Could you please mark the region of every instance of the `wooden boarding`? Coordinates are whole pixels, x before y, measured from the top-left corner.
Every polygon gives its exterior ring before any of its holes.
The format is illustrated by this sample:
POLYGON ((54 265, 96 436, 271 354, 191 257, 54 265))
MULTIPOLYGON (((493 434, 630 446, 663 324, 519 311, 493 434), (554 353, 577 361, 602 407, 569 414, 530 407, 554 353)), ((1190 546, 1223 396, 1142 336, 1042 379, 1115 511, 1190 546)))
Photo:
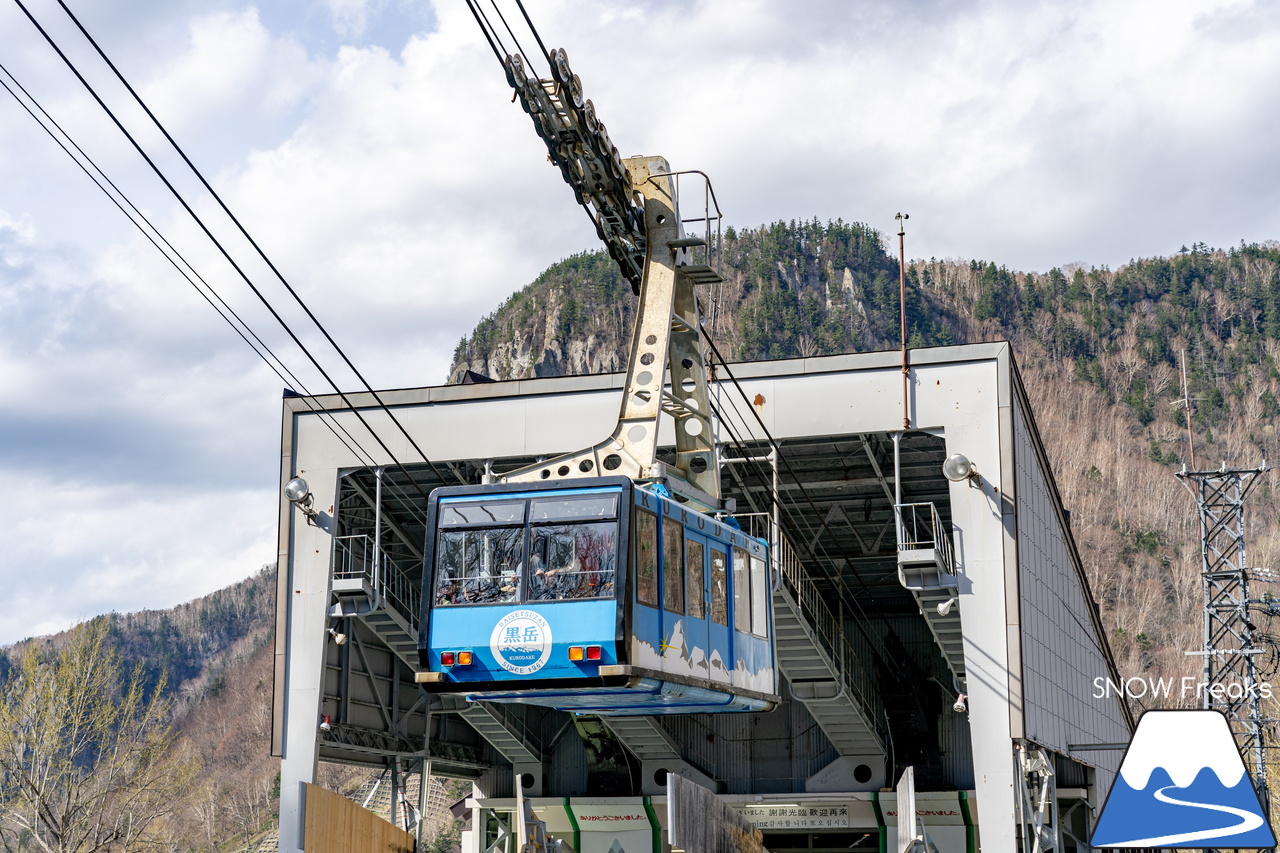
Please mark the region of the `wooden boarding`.
POLYGON ((315 785, 307 784, 305 802, 304 853, 413 853, 415 846, 414 836, 340 795, 315 785))
POLYGON ((695 853, 768 853, 763 843, 762 833, 746 817, 727 805, 708 789, 675 773, 667 775, 668 841, 671 846, 695 853))

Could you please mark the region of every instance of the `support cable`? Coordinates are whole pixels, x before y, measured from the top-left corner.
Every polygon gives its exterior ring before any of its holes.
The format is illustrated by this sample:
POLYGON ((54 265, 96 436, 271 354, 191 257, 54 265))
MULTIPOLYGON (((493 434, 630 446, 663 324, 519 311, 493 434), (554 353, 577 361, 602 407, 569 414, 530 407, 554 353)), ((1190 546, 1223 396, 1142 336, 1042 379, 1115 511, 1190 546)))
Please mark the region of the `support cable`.
POLYGON ((492 34, 492 40, 501 52, 500 57, 500 62, 504 62, 503 57, 510 54, 498 33, 497 29, 493 26, 484 10, 479 3, 473 3, 473 0, 468 0, 468 4, 473 4, 473 11, 478 13, 479 17, 483 19, 482 27, 486 28, 488 32, 492 34))
POLYGON ((510 26, 497 4, 496 0, 489 0, 492 6, 499 19, 503 24, 506 30, 511 37, 515 45, 517 50, 532 71, 533 65, 528 55, 512 31, 510 26))
MULTIPOLYGON (((124 126, 114 112, 110 109, 92 86, 74 64, 22 2, 22 0, 13 0, 55 51, 84 87, 104 111, 121 132, 129 141, 164 184, 179 203, 187 212, 246 284, 259 300, 267 309, 299 348, 307 357, 346 405, 350 408, 352 412, 392 461, 398 467, 407 475, 415 490, 425 499, 427 495, 408 472, 404 465, 393 453, 379 434, 373 428, 351 399, 347 393, 342 391, 333 379, 285 320, 281 316, 276 309, 255 285, 243 269, 232 257, 228 251, 212 233, 208 227, 167 177, 124 126)), ((380 405, 390 416, 393 421, 399 426, 399 422, 378 395, 370 388, 369 390, 380 405)), ((423 454, 424 460, 432 469, 441 482, 445 480, 433 463, 423 454)), ((303 307, 327 338, 328 334, 307 308, 304 304, 303 307)), ((249 237, 241 225, 241 231, 257 249, 257 244, 249 237)), ((202 175, 197 172, 198 177, 212 193, 212 189, 204 180, 202 175)), ((112 67, 123 82, 123 78, 113 64, 112 67)), ((162 132, 172 141, 167 132, 161 127, 162 132)), ((410 442, 417 449, 416 443, 409 437, 410 442)), ((186 159, 185 154, 178 149, 180 154, 186 159)), ((357 376, 363 381, 363 377, 357 372, 357 376)), ((293 293, 286 281, 285 286, 293 293)), ((79 25, 78 21, 72 16, 73 21, 79 25)), ((217 197, 215 192, 215 196, 221 205, 221 199, 217 197)), ((81 28, 88 39, 88 34, 81 28)), ((99 48, 99 53, 106 59, 99 48)), ((299 297, 294 292, 295 300, 299 297)), ((338 352, 343 355, 344 360, 346 360, 345 354, 338 352)), ((400 426, 401 431, 404 432, 404 427, 400 426)), ((231 218, 239 225, 239 221, 231 218)), ((71 14, 69 8, 66 13, 71 14)), ((299 304, 303 304, 299 298, 299 304)), ((133 92, 131 86, 129 91, 133 92)), ((334 347, 338 349, 335 342, 334 347)), ((147 110, 149 115, 151 111, 147 110)), ((225 204, 223 207, 226 211, 225 204)), ((145 104, 142 105, 146 109, 145 104)))
MULTIPOLYGON (((727 375, 766 438, 767 443, 775 452, 808 505, 814 517, 822 517, 815 502, 790 462, 783 454, 780 446, 750 403, 744 390, 713 340, 704 328, 700 328, 700 332, 727 375)), ((794 526, 799 523, 796 520, 797 513, 783 503, 780 494, 772 498, 783 511, 794 526)), ((842 592, 849 593, 848 586, 844 579, 843 572, 833 573, 829 571, 828 576, 842 592)), ((855 596, 847 595, 848 600, 861 616, 869 622, 870 618, 855 596)), ((827 529, 829 523, 824 517, 812 539, 818 540, 827 529)), ((835 561, 819 540, 819 548, 825 561, 833 565, 835 561)), ((865 591, 869 592, 870 588, 857 572, 853 572, 854 577, 865 591)), ((819 556, 808 543, 804 543, 805 549, 816 562, 819 556)), ((873 653, 884 662, 880 652, 872 642, 871 647, 873 653)), ((871 644, 871 640, 859 624, 859 631, 871 644)), ((897 635, 892 627, 886 623, 886 627, 890 634, 897 635)), ((813 525, 804 525, 809 531, 813 531, 813 525)), ((728 425, 722 418, 722 423, 728 425)), ((891 661, 896 664, 901 662, 891 661)))
MULTIPOLYGON (((444 476, 430 459, 316 316, 196 166, 63 0, 56 1, 130 94, 264 262, 346 365, 387 415, 441 482, 446 481, 444 476)), ((14 0, 31 20, 117 125, 125 134, 192 216, 195 214, 88 83, 20 1, 14 0)), ((263 302, 268 302, 201 222, 201 227, 214 242, 263 302)), ((403 469, 403 465, 362 417, 357 415, 396 465, 403 469)), ((308 356, 346 403, 352 405, 347 397, 320 366, 317 360, 304 348, 308 356)), ((273 308, 268 306, 272 313, 282 324, 301 348, 301 342, 273 308)))
MULTIPOLYGON (((0 84, 107 197, 178 272, 288 388, 301 390, 305 396, 300 396, 306 406, 350 453, 368 467, 376 467, 376 461, 334 414, 320 407, 312 398, 312 393, 236 311, 228 305, 215 288, 205 280, 185 257, 137 207, 120 187, 113 181, 4 65, 0 63, 0 70, 45 119, 42 120, 7 83, 0 79, 0 84), (60 133, 62 138, 53 132, 50 125, 60 133), (91 173, 86 163, 98 174, 91 173)), ((417 509, 399 484, 392 484, 393 495, 403 509, 420 520, 417 509)))
POLYGON ((466 0, 468 7, 480 28, 499 63, 505 65, 504 58, 485 24, 482 20, 481 16, 478 10, 471 0, 466 0))
MULTIPOLYGON (((506 48, 477 0, 466 0, 468 7, 498 60, 503 71, 517 88, 517 92, 513 97, 513 102, 520 97, 519 87, 520 81, 513 81, 505 53, 506 48)), ((566 177, 566 181, 575 186, 575 197, 579 205, 591 223, 596 234, 604 239, 605 226, 603 222, 603 210, 600 216, 593 212, 592 204, 577 189, 573 181, 566 177)), ((549 67, 549 77, 554 79, 556 75, 551 64, 552 60, 531 20, 521 4, 520 9, 544 54, 549 67)), ((517 41, 516 45, 524 59, 528 71, 534 73, 535 77, 529 79, 537 79, 534 66, 517 41)), ((549 141, 548 144, 551 160, 564 168, 556 151, 557 145, 549 141)), ((493 6, 510 34, 510 28, 495 1, 493 6)), ((627 274, 623 262, 615 257, 626 277, 627 274)), ((633 290, 638 286, 638 279, 632 282, 633 290)), ((511 37, 515 39, 513 32, 511 37)))
MULTIPOLYGON (((9 84, 0 79, 0 84, 139 231, 272 371, 288 387, 296 387, 309 394, 305 386, 271 349, 225 301, 213 286, 208 283, 127 196, 4 65, 0 63, 0 70, 32 105, 27 104, 9 84), (49 126, 54 127, 66 140, 65 144, 49 126), (76 150, 74 154, 68 144, 76 150)), ((354 455, 371 464, 373 459, 332 415, 325 421, 322 411, 309 400, 308 404, 314 412, 320 412, 322 421, 342 444, 354 455), (345 440, 336 429, 346 434, 345 440)))
POLYGON ((522 0, 516 0, 517 5, 542 52, 542 56, 550 62, 550 52, 543 42, 537 29, 534 25, 524 6, 522 0))

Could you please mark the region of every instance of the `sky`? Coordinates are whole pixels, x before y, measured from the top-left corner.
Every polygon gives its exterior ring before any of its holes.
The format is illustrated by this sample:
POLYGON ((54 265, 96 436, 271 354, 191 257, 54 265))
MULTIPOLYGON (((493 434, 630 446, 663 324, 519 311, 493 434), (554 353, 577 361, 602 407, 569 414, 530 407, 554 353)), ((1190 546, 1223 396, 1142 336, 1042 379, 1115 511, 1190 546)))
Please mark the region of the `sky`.
MULTIPOLYGON (((623 156, 662 154, 677 168, 709 172, 729 224, 748 227, 782 219, 857 220, 892 234, 895 212, 907 212, 909 257, 978 258, 1033 272, 1071 263, 1117 267, 1134 258, 1171 254, 1197 241, 1220 247, 1280 238, 1280 4, 1262 2, 862 0, 857 2, 530 0, 525 4, 548 47, 563 47, 623 156)), ((374 387, 413 387, 444 382, 456 342, 501 301, 558 259, 599 245, 520 106, 462 0, 65 0, 84 25, 374 387)), ((230 584, 274 559, 282 383, 6 92, 0 91, 0 508, 6 520, 0 563, 9 605, 0 610, 0 644, 63 629, 99 613, 171 606, 230 584)), ((17 7, 0 1, 0 61, 312 390, 325 387, 284 333, 17 7)), ((358 386, 244 241, 53 0, 22 0, 258 287, 348 391, 358 386)), ((534 47, 510 0, 497 0, 526 49, 534 47)))

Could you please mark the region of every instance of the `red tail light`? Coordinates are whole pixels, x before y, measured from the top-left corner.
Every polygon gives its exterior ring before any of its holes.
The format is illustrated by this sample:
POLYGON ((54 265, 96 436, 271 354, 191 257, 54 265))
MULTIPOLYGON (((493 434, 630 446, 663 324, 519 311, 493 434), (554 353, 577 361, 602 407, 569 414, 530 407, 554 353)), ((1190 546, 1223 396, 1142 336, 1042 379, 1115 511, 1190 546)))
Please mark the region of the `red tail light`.
POLYGON ((441 653, 440 660, 442 666, 449 667, 455 665, 456 657, 453 651, 441 653))
POLYGON ((587 660, 597 661, 601 659, 601 646, 593 645, 586 648, 586 656, 587 660))

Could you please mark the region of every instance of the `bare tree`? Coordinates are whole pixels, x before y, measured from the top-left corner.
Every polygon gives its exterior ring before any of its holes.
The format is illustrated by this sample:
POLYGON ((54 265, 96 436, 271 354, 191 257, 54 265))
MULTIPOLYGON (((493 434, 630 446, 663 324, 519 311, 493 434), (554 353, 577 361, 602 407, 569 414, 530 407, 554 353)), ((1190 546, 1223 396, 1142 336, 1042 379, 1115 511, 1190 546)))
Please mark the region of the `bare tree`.
POLYGON ((163 818, 177 807, 196 774, 196 762, 176 752, 170 724, 171 701, 163 697, 163 681, 148 689, 139 669, 126 677, 118 653, 109 646, 107 619, 99 618, 75 628, 62 650, 54 655, 36 642, 29 644, 5 684, 0 701, 0 844, 5 851, 43 851, 47 853, 111 853, 146 849, 159 844, 163 818))

